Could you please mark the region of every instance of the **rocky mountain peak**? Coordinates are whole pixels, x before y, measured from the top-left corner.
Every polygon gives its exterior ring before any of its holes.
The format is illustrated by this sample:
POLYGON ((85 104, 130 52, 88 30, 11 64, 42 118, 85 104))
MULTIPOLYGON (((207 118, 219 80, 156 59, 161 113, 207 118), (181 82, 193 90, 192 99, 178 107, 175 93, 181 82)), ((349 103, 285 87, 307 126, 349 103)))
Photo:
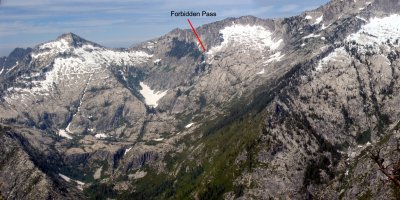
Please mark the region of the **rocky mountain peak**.
POLYGON ((52 41, 54 42, 61 43, 64 45, 71 47, 81 47, 84 45, 90 45, 99 47, 101 46, 97 44, 89 41, 75 34, 76 33, 68 32, 70 33, 65 33, 58 36, 56 40, 52 41))
MULTIPOLYGON (((30 48, 25 49, 23 48, 15 48, 10 54, 8 57, 0 58, 0 67, 3 69, 4 74, 6 72, 4 70, 8 70, 7 69, 12 67, 15 66, 18 60, 22 61, 26 55, 27 55, 33 50, 30 48)), ((3 73, 0 73, 0 75, 3 74, 3 73)))
POLYGON ((70 46, 77 47, 83 46, 85 44, 89 44, 97 46, 100 46, 81 37, 71 32, 67 33, 65 33, 57 37, 56 41, 58 41, 65 40, 70 46))
POLYGON ((82 39, 81 37, 71 32, 66 33, 62 34, 56 38, 61 39, 68 39, 70 40, 79 39, 77 40, 82 39))

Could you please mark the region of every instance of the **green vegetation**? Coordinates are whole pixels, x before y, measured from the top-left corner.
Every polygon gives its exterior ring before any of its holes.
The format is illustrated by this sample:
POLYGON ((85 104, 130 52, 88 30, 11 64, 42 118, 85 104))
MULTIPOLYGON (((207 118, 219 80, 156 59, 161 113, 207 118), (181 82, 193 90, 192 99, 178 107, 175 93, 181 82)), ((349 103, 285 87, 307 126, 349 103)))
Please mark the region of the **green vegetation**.
MULTIPOLYGON (((204 152, 199 155, 203 156, 206 155, 204 162, 206 171, 211 173, 205 175, 208 175, 210 179, 213 178, 208 184, 207 189, 215 190, 212 187, 221 188, 217 185, 223 186, 224 192, 233 191, 233 179, 239 175, 240 175, 243 170, 251 170, 256 164, 255 157, 254 155, 257 151, 258 137, 261 130, 260 123, 261 125, 261 117, 258 117, 253 120, 248 119, 238 120, 234 122, 230 125, 221 129, 215 133, 206 137, 204 152), (239 165, 235 165, 235 160, 239 154, 239 153, 246 149, 247 155, 247 160, 239 165), (213 160, 208 163, 209 157, 213 160)), ((206 190, 205 192, 211 192, 206 190)))
POLYGON ((2 159, 0 161, 0 170, 2 170, 4 166, 12 160, 12 158, 16 156, 18 152, 18 148, 16 147, 10 147, 9 151, 7 151, 5 155, 2 155, 2 159))
POLYGON ((209 184, 204 192, 200 194, 200 200, 213 200, 222 199, 222 196, 225 191, 225 189, 224 185, 220 184, 215 185, 213 184, 209 184))
POLYGON ((168 199, 171 195, 172 190, 173 186, 173 181, 170 175, 164 174, 156 174, 153 169, 148 169, 148 174, 142 179, 132 182, 136 190, 131 193, 124 193, 119 195, 117 199, 127 199, 125 200, 134 199, 168 199))
POLYGON ((103 107, 108 107, 112 105, 112 104, 109 100, 105 100, 103 103, 103 107))
POLYGON ((88 188, 84 190, 84 194, 91 199, 101 200, 111 198, 115 198, 117 194, 116 193, 112 188, 113 188, 113 185, 108 185, 104 183, 96 183, 98 182, 94 183, 88 188))
POLYGON ((177 129, 180 131, 184 130, 186 125, 190 123, 192 120, 194 114, 189 114, 185 115, 181 114, 177 114, 179 115, 176 115, 176 119, 179 119, 179 124, 177 124, 177 129))
POLYGON ((175 72, 176 68, 175 66, 166 65, 163 69, 165 72, 175 72))
MULTIPOLYGON (((172 156, 168 155, 166 160, 168 170, 175 171, 178 167, 175 163, 182 163, 179 172, 176 177, 161 175, 163 182, 158 181, 158 184, 154 184, 157 180, 150 181, 149 179, 154 179, 153 175, 148 175, 142 180, 136 183, 137 186, 135 196, 145 196, 140 194, 141 193, 148 195, 149 186, 152 182, 152 195, 155 190, 157 195, 147 199, 192 199, 196 196, 201 199, 221 199, 224 192, 235 191, 239 195, 243 192, 244 188, 236 188, 233 184, 234 180, 245 170, 249 170, 256 165, 255 157, 258 135, 261 129, 259 128, 261 117, 254 120, 249 119, 236 121, 230 125, 223 128, 212 134, 210 134, 191 144, 192 146, 205 145, 200 150, 191 152, 186 152, 172 156), (246 149, 248 151, 247 160, 237 165, 235 161, 239 153, 246 149), (171 182, 174 183, 171 188, 162 186, 171 182), (186 157, 190 155, 194 157, 190 162, 186 157), (141 192, 141 188, 147 188, 141 192), (173 180, 168 182, 168 178, 173 180), (161 188, 166 190, 161 192, 161 188)), ((203 132, 209 128, 203 128, 203 132)))
POLYGON ((10 130, 10 128, 5 126, 0 125, 0 136, 3 136, 5 132, 10 130))
MULTIPOLYGON (((242 196, 245 189, 245 185, 235 185, 235 180, 246 171, 251 171, 259 165, 256 158, 260 148, 260 135, 262 132, 263 121, 265 117, 263 112, 273 99, 275 94, 271 89, 259 87, 251 96, 236 99, 229 104, 225 106, 227 115, 221 116, 210 120, 206 119, 198 119, 202 126, 196 129, 194 133, 185 136, 175 145, 180 146, 184 146, 184 150, 180 152, 171 152, 164 157, 164 161, 166 164, 166 171, 161 172, 148 166, 144 166, 145 170, 148 174, 144 177, 140 179, 130 181, 129 183, 132 187, 127 191, 114 197, 108 196, 117 199, 221 199, 224 193, 231 192, 236 196, 242 196), (244 153, 243 160, 237 161, 239 153, 244 153)), ((188 122, 193 120, 193 115, 176 116, 182 123, 178 128, 183 128, 188 122)), ((95 189, 92 189, 86 193, 88 197, 93 199, 97 193, 95 189)), ((321 142, 322 149, 330 152, 332 145, 321 142)), ((279 91, 287 82, 281 81, 274 90, 279 91)), ((95 185, 92 187, 101 187, 100 190, 110 195, 109 191, 104 189, 102 185, 95 185)), ((302 66, 299 65, 286 76, 290 76, 302 66)), ((205 99, 199 99, 199 103, 206 100, 205 99)), ((289 77, 284 77, 285 81, 289 77)), ((107 187, 112 188, 111 184, 107 187)))
POLYGON ((150 141, 145 141, 145 145, 152 146, 154 146, 158 144, 162 143, 162 141, 148 140, 150 141))
POLYGON ((115 69, 114 73, 119 81, 121 83, 129 89, 131 93, 132 94, 136 97, 142 100, 143 100, 143 96, 139 93, 140 88, 141 90, 140 81, 144 79, 145 75, 143 71, 140 69, 135 67, 131 67, 127 69, 126 69, 125 73, 120 70, 115 70, 120 68, 116 66, 113 66, 112 69, 115 69))
POLYGON ((369 129, 361 133, 357 134, 356 138, 356 142, 359 144, 363 144, 363 145, 370 141, 371 139, 371 133, 372 133, 371 129, 369 129))
MULTIPOLYGON (((4 127, 0 126, 0 133, 2 136, 3 132, 3 128, 4 127)), ((0 190, 0 200, 3 200, 4 199, 2 194, 0 190)), ((2 184, 0 181, 0 186, 1 188, 2 184)))
POLYGON ((235 185, 234 187, 234 191, 235 197, 239 197, 243 196, 245 187, 243 184, 238 184, 240 185, 235 185))
POLYGON ((373 199, 372 195, 371 190, 369 190, 367 191, 357 198, 357 200, 369 200, 373 199))
POLYGON ((302 183, 306 186, 310 185, 312 183, 317 184, 321 184, 322 182, 322 180, 320 174, 320 170, 324 170, 332 179, 334 175, 334 173, 329 168, 330 163, 331 165, 330 159, 325 156, 319 156, 321 157, 317 160, 312 159, 309 163, 306 168, 304 179, 304 183, 302 183))
POLYGON ((202 109, 207 105, 207 101, 205 96, 203 95, 205 94, 201 94, 197 103, 200 105, 200 109, 202 109))
POLYGON ((67 166, 65 165, 61 167, 60 168, 59 174, 60 173, 75 180, 81 181, 87 183, 92 182, 94 181, 93 174, 94 174, 91 170, 87 169, 84 170, 82 167, 76 166, 67 166))
POLYGON ((400 199, 400 190, 396 184, 392 182, 391 185, 393 191, 393 195, 394 199, 400 199))
POLYGON ((157 174, 157 169, 151 169, 150 166, 145 166, 145 171, 149 173, 144 177, 140 179, 132 181, 130 185, 134 186, 133 190, 120 194, 113 193, 112 190, 113 185, 95 184, 84 192, 91 200, 101 196, 122 199, 193 199, 197 198, 202 199, 221 199, 224 193, 232 191, 237 196, 242 196, 245 188, 243 185, 234 186, 234 180, 245 170, 251 171, 257 164, 255 157, 258 150, 259 135, 261 131, 262 117, 259 115, 253 119, 247 116, 235 121, 224 127, 219 129, 212 133, 209 132, 209 128, 217 126, 219 122, 212 121, 199 129, 195 134, 198 138, 193 140, 189 136, 183 139, 188 146, 197 147, 189 150, 186 150, 181 153, 167 154, 165 158, 166 166, 168 173, 163 173, 157 174), (245 150, 247 153, 247 159, 238 163, 235 162, 239 154, 245 150), (201 133, 210 133, 205 136, 201 133), (172 174, 178 172, 175 176, 172 174))

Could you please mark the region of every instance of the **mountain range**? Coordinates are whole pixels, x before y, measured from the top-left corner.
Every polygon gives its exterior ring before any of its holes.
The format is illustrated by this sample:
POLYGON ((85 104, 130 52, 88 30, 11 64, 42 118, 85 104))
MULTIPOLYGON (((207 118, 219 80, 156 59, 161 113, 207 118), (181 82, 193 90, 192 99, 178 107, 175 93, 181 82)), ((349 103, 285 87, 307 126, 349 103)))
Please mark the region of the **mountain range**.
POLYGON ((198 27, 197 30, 208 50, 204 53, 191 29, 175 29, 163 36, 128 48, 110 49, 70 33, 63 34, 54 40, 27 49, 17 48, 6 57, 0 59, 0 195, 5 199, 400 199, 400 190, 383 173, 369 154, 377 149, 384 158, 383 166, 396 166, 400 160, 399 148, 400 86, 398 80, 400 72, 400 4, 398 0, 333 0, 325 5, 293 17, 278 19, 262 19, 251 16, 227 19, 198 27))

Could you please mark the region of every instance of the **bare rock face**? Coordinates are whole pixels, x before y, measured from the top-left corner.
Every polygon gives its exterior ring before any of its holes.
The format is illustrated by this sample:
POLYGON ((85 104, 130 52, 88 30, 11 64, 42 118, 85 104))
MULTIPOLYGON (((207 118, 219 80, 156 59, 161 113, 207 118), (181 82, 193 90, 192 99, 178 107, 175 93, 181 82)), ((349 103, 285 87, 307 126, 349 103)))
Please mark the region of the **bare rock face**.
POLYGON ((37 152, 35 150, 22 136, 10 129, 2 127, 1 130, 1 136, 0 145, 2 152, 0 159, 0 189, 2 196, 7 197, 7 199, 74 199, 83 197, 78 190, 70 184, 64 182, 58 178, 54 177, 57 176, 51 172, 45 172, 45 166, 34 156, 37 152))
MULTIPOLYGON (((400 5, 398 1, 368 0, 347 1, 333 0, 325 5, 297 16, 283 19, 265 20, 249 16, 233 18, 201 26, 197 29, 207 48, 204 54, 191 30, 176 29, 159 38, 145 42, 128 49, 109 49, 70 33, 59 36, 56 40, 41 44, 31 49, 17 49, 6 58, 0 58, 0 82, 2 88, 0 102, 0 122, 11 127, 13 131, 3 131, 1 143, 1 194, 10 199, 32 198, 77 199, 85 197, 126 198, 133 196, 140 198, 177 199, 185 197, 196 199, 224 198, 229 199, 264 199, 268 198, 289 199, 352 199, 368 197, 375 199, 390 199, 393 195, 391 187, 383 182, 384 177, 368 157, 367 150, 381 147, 383 153, 388 154, 395 148, 400 111, 396 108, 400 100, 397 80, 399 76, 399 37, 400 5)), ((396 162, 398 154, 387 155, 388 164, 396 162)))
MULTIPOLYGON (((358 2, 351 7, 358 8, 359 13, 353 13, 348 17, 340 20, 333 33, 321 28, 308 37, 303 46, 305 49, 312 41, 312 48, 321 47, 321 53, 313 58, 307 59, 301 64, 298 76, 291 76, 290 86, 283 90, 269 107, 262 138, 262 144, 267 147, 259 152, 257 161, 269 167, 258 167, 251 173, 244 173, 238 184, 250 178, 256 187, 249 189, 247 197, 256 196, 260 198, 267 196, 283 198, 302 198, 353 199, 365 196, 372 198, 394 197, 395 193, 389 184, 382 184, 381 180, 386 179, 369 157, 368 150, 381 147, 387 151, 394 150, 395 130, 399 113, 394 109, 398 101, 395 83, 398 77, 399 64, 397 58, 398 47, 397 25, 399 9, 395 10, 382 5, 382 2, 358 2), (318 44, 315 40, 323 40, 324 46, 318 44), (339 38, 330 36, 340 34, 339 38), (382 142, 383 134, 386 139, 382 142)), ((320 16, 325 9, 333 13, 337 8, 342 13, 347 13, 346 8, 341 6, 344 2, 335 1, 310 13, 320 16)), ((390 163, 396 163, 399 155, 387 155, 390 163)), ((386 2, 397 8, 398 2, 386 2)), ((324 19, 319 23, 325 23, 325 12, 323 12, 324 19)), ((309 19, 315 18, 307 14, 309 19)))

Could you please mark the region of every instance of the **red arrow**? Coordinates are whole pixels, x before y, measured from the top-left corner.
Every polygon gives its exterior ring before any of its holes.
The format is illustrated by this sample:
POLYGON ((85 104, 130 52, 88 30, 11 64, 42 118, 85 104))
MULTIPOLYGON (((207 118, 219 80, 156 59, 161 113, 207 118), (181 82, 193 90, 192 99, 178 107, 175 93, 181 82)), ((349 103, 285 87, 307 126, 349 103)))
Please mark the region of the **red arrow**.
POLYGON ((206 52, 206 49, 201 40, 198 34, 197 33, 197 32, 193 26, 190 20, 188 19, 187 18, 189 25, 190 23, 190 25, 192 29, 192 30, 196 36, 203 50, 203 52, 206 52))

